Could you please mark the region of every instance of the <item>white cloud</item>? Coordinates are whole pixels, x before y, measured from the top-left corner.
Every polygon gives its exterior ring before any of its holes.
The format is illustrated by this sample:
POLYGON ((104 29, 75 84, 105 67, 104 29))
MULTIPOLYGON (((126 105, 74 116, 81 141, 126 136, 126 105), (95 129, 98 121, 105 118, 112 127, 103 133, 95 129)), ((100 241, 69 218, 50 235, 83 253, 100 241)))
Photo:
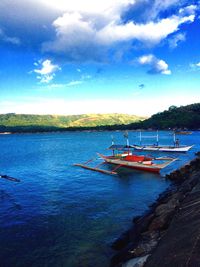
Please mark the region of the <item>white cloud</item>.
POLYGON ((151 4, 150 13, 149 11, 151 18, 153 18, 157 17, 157 16, 160 12, 161 11, 167 10, 169 7, 177 5, 180 1, 181 0, 155 0, 154 3, 155 4, 151 4))
POLYGON ((67 82, 67 86, 74 86, 82 84, 84 82, 81 80, 75 80, 77 81, 72 81, 68 83, 67 82))
POLYGON ((198 9, 197 6, 198 5, 190 5, 183 8, 180 8, 179 13, 180 14, 183 16, 194 15, 195 15, 196 10, 198 9))
MULTIPOLYGON (((145 23, 137 23, 133 21, 123 22, 121 18, 124 11, 130 4, 134 4, 134 1, 125 1, 107 1, 110 3, 101 0, 99 9, 93 5, 87 12, 84 8, 76 7, 72 4, 68 9, 66 4, 66 11, 63 15, 58 17, 53 23, 56 33, 56 40, 43 43, 43 51, 63 55, 67 58, 74 61, 93 60, 103 60, 103 57, 108 49, 119 43, 139 41, 148 46, 152 46, 158 44, 169 35, 178 31, 180 26, 185 23, 190 23, 194 21, 195 17, 195 8, 189 6, 179 11, 179 13, 166 18, 153 20, 145 23)), ((167 1, 165 1, 165 9, 167 5, 167 1)), ((172 3, 177 1, 171 1, 172 3)))
POLYGON ((171 70, 169 70, 168 65, 165 61, 157 58, 154 55, 150 54, 142 56, 137 60, 140 65, 146 65, 150 66, 150 70, 147 72, 150 74, 162 74, 169 75, 171 74, 171 70))
POLYGON ((47 60, 35 62, 34 65, 37 66, 38 66, 38 68, 33 70, 35 73, 40 74, 37 77, 37 79, 39 79, 41 83, 48 83, 53 80, 54 76, 55 78, 55 73, 56 71, 61 69, 58 65, 52 64, 51 60, 47 59, 47 60))
POLYGON ((198 4, 185 6, 187 2, 178 0, 103 0, 99 1, 89 0, 75 0, 71 1, 61 0, 14 0, 16 1, 0 0, 0 25, 8 25, 12 32, 16 32, 20 39, 9 34, 6 42, 19 43, 19 39, 23 43, 24 47, 28 46, 34 49, 39 46, 42 47, 43 52, 49 52, 63 60, 82 62, 91 60, 96 61, 108 61, 107 52, 111 50, 116 55, 118 43, 128 47, 134 46, 138 41, 147 46, 153 46, 158 44, 168 36, 179 31, 182 24, 193 22, 195 18, 198 4), (139 23, 135 15, 131 15, 128 21, 126 18, 127 11, 132 10, 139 6, 137 17, 145 17, 139 23), (169 10, 171 12, 164 12, 169 10), (23 24, 23 31, 21 29, 23 24), (172 14, 167 16, 166 14, 172 14))
POLYGON ((200 69, 200 62, 196 62, 198 63, 190 63, 189 65, 192 71, 199 71, 200 69))
POLYGON ((180 42, 184 42, 186 39, 186 34, 184 33, 180 33, 176 34, 172 37, 169 39, 169 47, 173 49, 177 47, 180 42))
POLYGON ((20 43, 21 43, 19 38, 15 37, 13 37, 6 35, 4 31, 0 28, 0 40, 4 41, 2 42, 10 43, 14 45, 20 45, 20 43))

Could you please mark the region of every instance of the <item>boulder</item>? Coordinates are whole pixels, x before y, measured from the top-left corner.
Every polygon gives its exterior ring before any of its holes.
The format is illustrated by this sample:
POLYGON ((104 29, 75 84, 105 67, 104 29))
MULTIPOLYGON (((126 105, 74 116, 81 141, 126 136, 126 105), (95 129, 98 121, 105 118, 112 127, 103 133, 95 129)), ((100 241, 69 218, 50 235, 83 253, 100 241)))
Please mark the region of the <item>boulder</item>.
POLYGON ((156 217, 161 216, 165 216, 163 215, 168 214, 174 211, 175 209, 179 204, 179 200, 175 198, 173 198, 169 200, 166 204, 162 204, 157 207, 155 211, 155 215, 156 217))
POLYGON ((154 240, 150 240, 147 242, 140 242, 134 249, 130 250, 129 251, 130 254, 134 257, 138 257, 143 256, 151 252, 156 246, 158 242, 156 239, 152 239, 154 240))
POLYGON ((125 232, 120 236, 120 237, 113 242, 111 246, 112 248, 112 249, 116 250, 120 250, 127 246, 127 245, 130 241, 129 236, 129 230, 125 232))
POLYGON ((159 216, 154 218, 150 225, 148 229, 150 231, 162 230, 167 228, 170 223, 174 213, 174 210, 172 210, 159 216))

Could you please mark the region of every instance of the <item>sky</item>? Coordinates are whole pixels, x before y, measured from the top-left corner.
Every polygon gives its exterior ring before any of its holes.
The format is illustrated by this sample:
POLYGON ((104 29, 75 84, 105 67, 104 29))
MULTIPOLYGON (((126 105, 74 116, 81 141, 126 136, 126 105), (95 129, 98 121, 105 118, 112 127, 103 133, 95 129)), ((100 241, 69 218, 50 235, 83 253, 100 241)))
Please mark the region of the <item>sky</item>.
POLYGON ((58 114, 62 115, 92 113, 124 113, 145 116, 149 116, 167 109, 172 105, 179 106, 200 102, 200 1, 174 0, 72 0, 0 0, 0 113, 43 114, 58 114))

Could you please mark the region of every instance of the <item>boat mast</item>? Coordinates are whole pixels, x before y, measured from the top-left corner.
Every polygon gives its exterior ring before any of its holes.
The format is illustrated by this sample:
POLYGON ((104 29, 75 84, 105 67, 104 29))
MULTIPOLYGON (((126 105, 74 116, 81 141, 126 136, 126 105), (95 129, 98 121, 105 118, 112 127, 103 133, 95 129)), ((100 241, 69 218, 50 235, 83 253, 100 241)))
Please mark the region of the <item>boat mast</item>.
MULTIPOLYGON (((115 145, 114 144, 114 137, 115 136, 111 135, 111 146, 115 145)), ((112 151, 113 153, 113 157, 114 155, 114 149, 112 151)))
POLYGON ((126 139, 126 145, 128 149, 128 155, 130 151, 129 150, 130 147, 128 135, 128 131, 125 131, 124 136, 126 139))
POLYGON ((176 136, 174 131, 173 135, 174 147, 176 143, 176 136))
POLYGON ((157 142, 157 147, 159 143, 159 138, 158 131, 157 129, 157 134, 156 138, 157 142))
POLYGON ((114 145, 114 137, 115 136, 111 135, 111 145, 114 145))

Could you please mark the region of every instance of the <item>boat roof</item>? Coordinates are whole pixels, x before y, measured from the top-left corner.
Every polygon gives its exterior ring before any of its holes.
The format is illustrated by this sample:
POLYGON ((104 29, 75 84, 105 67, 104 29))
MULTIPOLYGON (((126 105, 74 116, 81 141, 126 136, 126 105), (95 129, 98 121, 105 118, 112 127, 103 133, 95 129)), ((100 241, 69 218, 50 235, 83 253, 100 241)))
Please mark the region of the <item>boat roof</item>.
POLYGON ((118 145, 114 144, 112 145, 107 149, 112 150, 127 150, 128 148, 132 148, 132 146, 122 145, 118 145))

